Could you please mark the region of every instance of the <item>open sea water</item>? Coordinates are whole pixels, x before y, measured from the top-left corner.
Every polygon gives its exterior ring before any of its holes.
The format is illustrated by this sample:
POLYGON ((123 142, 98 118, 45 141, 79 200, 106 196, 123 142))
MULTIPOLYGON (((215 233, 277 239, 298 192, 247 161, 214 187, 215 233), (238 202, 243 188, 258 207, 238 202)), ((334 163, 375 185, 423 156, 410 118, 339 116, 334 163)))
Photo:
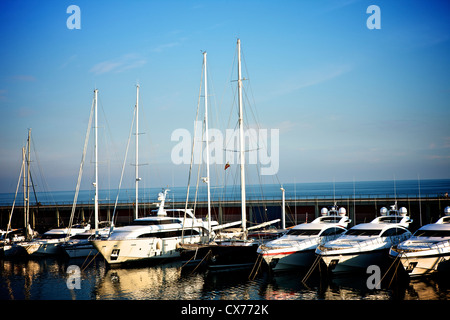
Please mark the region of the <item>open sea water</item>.
MULTIPOLYGON (((282 185, 285 190, 285 199, 328 199, 332 200, 360 198, 391 198, 408 196, 413 197, 443 197, 450 192, 450 179, 429 179, 427 180, 371 181, 339 182, 302 183, 287 183, 282 185)), ((34 194, 30 195, 32 206, 36 201, 42 204, 73 204, 75 190, 69 191, 39 191, 34 194)), ((282 195, 279 184, 265 184, 261 185, 246 185, 246 200, 265 200, 281 199, 282 195)), ((119 203, 133 203, 135 198, 135 189, 111 189, 109 190, 99 190, 99 203, 114 203, 117 197, 119 203)), ((219 187, 211 186, 211 201, 227 201, 240 199, 240 187, 233 185, 219 187)), ((152 203, 157 202, 158 194, 163 188, 140 188, 139 197, 141 203, 152 203)), ((187 187, 169 187, 168 202, 182 202, 186 201, 187 187)), ((77 203, 94 203, 94 189, 90 190, 80 190, 77 203)), ((0 193, 0 206, 11 206, 15 197, 15 193, 0 193)), ((197 195, 197 201, 207 201, 207 196, 206 186, 200 186, 197 195)), ((189 201, 193 201, 195 196, 195 187, 191 186, 189 201)), ((16 205, 23 205, 23 196, 17 195, 16 205)))

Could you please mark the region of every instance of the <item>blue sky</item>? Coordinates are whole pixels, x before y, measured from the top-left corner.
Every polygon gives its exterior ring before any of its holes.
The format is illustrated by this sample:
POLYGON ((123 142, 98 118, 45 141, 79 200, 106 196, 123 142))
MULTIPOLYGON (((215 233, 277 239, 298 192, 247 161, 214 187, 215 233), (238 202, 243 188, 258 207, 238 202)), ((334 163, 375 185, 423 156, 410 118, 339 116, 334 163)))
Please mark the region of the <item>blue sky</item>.
POLYGON ((229 118, 230 80, 237 38, 241 39, 247 75, 261 127, 280 130, 280 167, 277 178, 281 182, 305 182, 369 180, 450 178, 450 5, 445 1, 330 1, 77 1, 0 1, 0 192, 14 192, 21 164, 21 148, 25 142, 28 128, 32 128, 33 139, 38 157, 33 163, 45 178, 45 184, 49 190, 74 190, 76 182, 94 89, 99 89, 100 136, 106 140, 100 156, 103 187, 116 188, 125 151, 135 98, 135 84, 140 83, 142 113, 140 125, 144 134, 141 139, 141 162, 150 164, 140 169, 148 175, 145 186, 187 185, 188 165, 173 165, 170 156, 175 143, 170 138, 173 131, 179 128, 193 130, 202 66, 202 49, 208 52, 209 80, 218 109, 215 118, 229 118), (377 4, 381 10, 381 30, 369 30, 366 25, 368 5, 377 4), (68 30, 66 23, 68 18, 67 7, 74 4, 81 8, 81 29, 68 30))

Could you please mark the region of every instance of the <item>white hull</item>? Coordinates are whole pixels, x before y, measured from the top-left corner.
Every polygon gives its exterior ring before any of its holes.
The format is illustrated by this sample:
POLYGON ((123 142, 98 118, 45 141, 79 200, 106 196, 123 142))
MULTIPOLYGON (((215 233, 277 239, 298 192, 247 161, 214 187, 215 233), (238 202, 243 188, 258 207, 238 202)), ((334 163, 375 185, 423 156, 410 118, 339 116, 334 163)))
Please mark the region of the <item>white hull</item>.
MULTIPOLYGON (((143 261, 178 258, 180 255, 178 250, 181 239, 180 237, 163 239, 157 238, 143 238, 119 240, 95 240, 91 241, 94 246, 109 264, 114 265, 143 261)), ((192 237, 185 237, 185 242, 198 242, 201 240, 200 236, 196 236, 192 237)))
POLYGON ((397 246, 393 246, 390 251, 390 256, 396 259, 400 258, 401 263, 406 271, 411 277, 424 276, 443 271, 447 273, 450 271, 450 207, 445 207, 445 213, 446 215, 440 218, 437 222, 423 226, 407 241, 402 242, 397 246))
POLYGON ((88 243, 86 244, 79 244, 68 247, 64 247, 64 249, 67 254, 70 258, 77 258, 91 256, 98 254, 98 250, 94 248, 93 244, 88 243))
POLYGON ((402 264, 411 277, 415 277, 420 276, 429 275, 437 272, 439 267, 445 264, 450 264, 450 255, 445 256, 417 257, 406 257, 400 259, 402 264))
POLYGON ((11 245, 5 246, 4 254, 7 257, 28 256, 35 257, 53 255, 57 255, 62 253, 62 250, 60 246, 61 241, 51 240, 53 241, 37 241, 23 242, 11 245))
POLYGON ((323 260, 331 272, 335 273, 345 273, 357 271, 365 271, 371 265, 376 265, 380 266, 388 260, 388 249, 382 249, 384 250, 379 250, 363 252, 356 252, 355 254, 333 255, 332 254, 326 255, 321 255, 323 260))
POLYGON ((390 255, 393 258, 397 258, 401 253, 400 260, 407 273, 412 277, 429 275, 437 272, 441 269, 449 269, 450 265, 450 248, 446 242, 444 246, 438 246, 437 248, 421 249, 412 250, 408 251, 399 249, 395 247, 391 248, 390 255))
POLYGON ((47 241, 33 241, 23 245, 29 256, 34 257, 40 256, 57 255, 62 253, 61 243, 63 243, 63 241, 55 240, 51 240, 47 241))
POLYGON ((314 249, 293 252, 279 253, 267 253, 263 254, 263 258, 272 270, 276 272, 292 270, 300 268, 309 268, 314 262, 315 256, 314 249))

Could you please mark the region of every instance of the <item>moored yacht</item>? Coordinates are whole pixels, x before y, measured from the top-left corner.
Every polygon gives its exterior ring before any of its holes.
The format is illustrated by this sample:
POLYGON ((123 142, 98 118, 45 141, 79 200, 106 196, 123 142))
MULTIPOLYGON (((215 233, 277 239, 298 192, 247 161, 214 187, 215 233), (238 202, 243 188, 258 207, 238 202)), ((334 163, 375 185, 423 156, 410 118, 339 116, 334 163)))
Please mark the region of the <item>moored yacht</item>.
POLYGON ((316 250, 316 254, 320 255, 330 271, 337 272, 349 272, 361 269, 365 269, 370 265, 376 265, 380 266, 389 260, 388 255, 390 247, 399 243, 409 238, 412 234, 407 228, 412 221, 407 214, 407 210, 403 207, 398 210, 396 205, 392 205, 389 211, 384 207, 380 209, 381 215, 370 222, 359 224, 353 227, 337 239, 318 246, 316 250))
POLYGON ((99 223, 99 227, 97 231, 94 229, 87 230, 83 232, 77 234, 72 237, 65 242, 61 244, 61 246, 65 253, 71 258, 76 258, 85 257, 99 253, 94 247, 90 241, 96 237, 101 238, 107 238, 110 231, 109 222, 103 222, 99 223))
POLYGON ((90 229, 90 224, 83 225, 75 225, 70 228, 62 228, 52 229, 37 237, 30 241, 17 242, 11 245, 5 245, 5 256, 13 256, 24 255, 34 257, 52 255, 57 255, 63 253, 61 246, 62 244, 72 237, 78 234, 86 231, 90 229))
POLYGON ((190 209, 164 209, 164 202, 168 189, 158 195, 161 203, 155 215, 135 219, 130 225, 121 227, 114 228, 110 235, 107 239, 93 240, 91 242, 94 246, 110 265, 114 265, 147 261, 154 261, 179 257, 179 252, 177 249, 183 241, 188 242, 200 242, 204 236, 208 236, 208 227, 209 223, 213 227, 218 225, 218 221, 206 221, 195 218, 190 209))
POLYGON ((423 226, 417 230, 411 238, 392 247, 389 254, 394 258, 399 258, 406 271, 413 277, 432 274, 438 271, 450 269, 450 207, 445 207, 445 216, 441 217, 437 222, 423 226))
POLYGON ((346 210, 342 207, 338 210, 336 205, 328 209, 324 207, 321 211, 322 216, 315 219, 311 222, 297 225, 290 229, 286 234, 279 238, 268 242, 260 246, 257 251, 264 259, 269 266, 274 271, 281 271, 299 268, 308 268, 313 264, 315 257, 315 251, 318 245, 335 239, 347 230, 346 228, 350 220, 346 215, 346 210))

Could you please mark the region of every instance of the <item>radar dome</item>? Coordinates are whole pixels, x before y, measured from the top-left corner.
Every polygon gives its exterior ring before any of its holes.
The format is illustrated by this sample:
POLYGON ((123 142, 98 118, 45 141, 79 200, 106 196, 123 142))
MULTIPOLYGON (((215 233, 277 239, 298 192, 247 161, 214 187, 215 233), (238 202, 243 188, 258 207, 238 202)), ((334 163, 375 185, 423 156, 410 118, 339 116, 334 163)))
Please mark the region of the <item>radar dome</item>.
POLYGON ((380 210, 380 214, 383 215, 387 215, 388 210, 387 209, 386 207, 382 207, 380 210))
POLYGON ((444 210, 445 215, 450 215, 450 206, 447 206, 444 210))
POLYGON ((321 214, 323 215, 327 215, 328 213, 328 209, 324 207, 324 208, 321 209, 321 214))
POLYGON ((346 209, 342 207, 340 207, 338 213, 339 211, 339 215, 344 216, 346 215, 346 209))
POLYGON ((407 209, 405 207, 401 207, 399 210, 399 214, 403 216, 407 215, 407 209))

